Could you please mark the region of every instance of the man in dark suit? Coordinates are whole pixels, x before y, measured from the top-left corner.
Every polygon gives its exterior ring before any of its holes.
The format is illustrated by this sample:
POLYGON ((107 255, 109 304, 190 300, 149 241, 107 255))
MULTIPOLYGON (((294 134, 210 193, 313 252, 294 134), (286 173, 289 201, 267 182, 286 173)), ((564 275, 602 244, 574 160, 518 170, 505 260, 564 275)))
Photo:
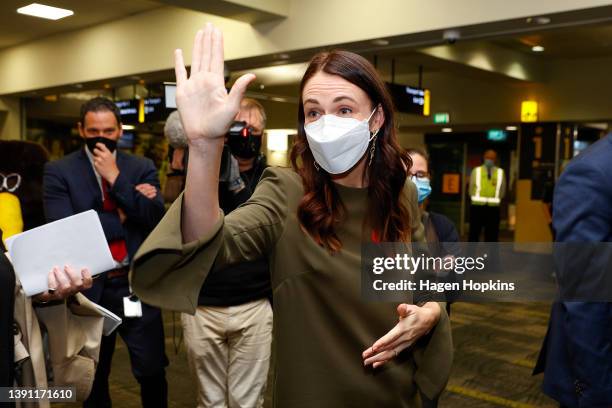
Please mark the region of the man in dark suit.
POLYGON ((548 331, 536 372, 545 367, 543 389, 545 393, 567 407, 612 407, 612 304, 587 300, 608 300, 593 290, 592 282, 609 281, 609 252, 593 243, 612 241, 612 134, 600 140, 569 163, 557 184, 554 194, 553 225, 560 247, 555 253, 557 273, 562 296, 561 301, 553 304, 548 331))
MULTIPOLYGON (((83 294, 123 318, 123 322, 118 330, 128 348, 133 372, 141 387, 141 398, 144 407, 165 407, 167 403, 167 384, 164 371, 168 363, 165 353, 162 317, 158 308, 142 304, 142 313, 124 313, 124 304, 138 307, 138 301, 130 303, 131 290, 128 281, 129 262, 143 241, 163 216, 164 210, 156 168, 151 160, 126 154, 116 150, 117 141, 122 135, 120 112, 113 102, 105 98, 95 98, 82 105, 78 131, 85 142, 84 148, 46 165, 44 175, 44 202, 46 218, 50 222, 92 209, 97 211, 112 254, 117 264, 115 269, 100 275, 94 281, 93 287, 83 294)), ((116 339, 116 333, 103 338, 98 368, 90 396, 84 403, 84 407, 111 407, 108 380, 116 339)))

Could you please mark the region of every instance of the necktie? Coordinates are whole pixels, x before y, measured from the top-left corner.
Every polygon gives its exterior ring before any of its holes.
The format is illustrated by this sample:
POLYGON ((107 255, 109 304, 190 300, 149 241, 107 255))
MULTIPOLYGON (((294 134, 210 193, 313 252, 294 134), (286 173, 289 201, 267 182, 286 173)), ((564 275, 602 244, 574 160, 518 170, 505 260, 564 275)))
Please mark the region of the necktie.
MULTIPOLYGON (((118 240, 114 240, 109 242, 109 248, 114 260, 118 262, 122 262, 127 256, 127 252, 126 243, 124 239, 120 239, 118 240)), ((110 185, 106 180, 102 179, 103 203, 103 210, 106 212, 113 212, 117 210, 117 206, 113 198, 110 196, 109 191, 110 185)))

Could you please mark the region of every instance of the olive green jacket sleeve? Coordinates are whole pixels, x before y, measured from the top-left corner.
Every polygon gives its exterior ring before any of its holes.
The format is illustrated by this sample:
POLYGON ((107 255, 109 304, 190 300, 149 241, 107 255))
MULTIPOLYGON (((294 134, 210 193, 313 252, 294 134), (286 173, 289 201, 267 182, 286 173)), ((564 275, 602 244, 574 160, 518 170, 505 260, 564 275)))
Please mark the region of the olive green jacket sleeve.
MULTIPOLYGON (((440 309, 440 319, 429 334, 418 340, 414 348, 414 357, 416 366, 415 381, 420 389, 428 398, 433 399, 440 395, 446 385, 451 372, 453 357, 453 347, 450 320, 446 310, 446 302, 438 302, 440 309)), ((416 188, 413 182, 407 179, 407 201, 411 217, 412 241, 418 243, 426 243, 426 236, 419 208, 416 188)))
POLYGON ((444 303, 440 303, 441 312, 439 321, 428 335, 418 340, 415 346, 414 353, 414 357, 416 366, 415 379, 419 389, 430 399, 433 399, 440 395, 446 386, 451 373, 454 354, 450 319, 444 307, 444 303))
MULTIPOLYGON (((271 168, 265 171, 253 195, 247 202, 227 216, 221 216, 216 224, 207 234, 196 241, 183 243, 181 227, 182 219, 183 196, 181 195, 172 205, 165 216, 136 253, 130 273, 130 280, 133 291, 146 303, 170 310, 194 313, 197 306, 198 294, 210 270, 234 263, 255 260, 266 256, 273 248, 284 227, 287 210, 282 170, 271 168)), ((219 211, 221 210, 202 208, 202 211, 219 211)))

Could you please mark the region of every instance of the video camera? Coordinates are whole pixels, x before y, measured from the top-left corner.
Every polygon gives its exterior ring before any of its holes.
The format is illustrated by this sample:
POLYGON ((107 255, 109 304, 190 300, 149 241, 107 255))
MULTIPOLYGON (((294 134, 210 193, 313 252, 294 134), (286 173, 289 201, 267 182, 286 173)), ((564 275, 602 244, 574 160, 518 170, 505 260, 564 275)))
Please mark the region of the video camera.
POLYGON ((242 121, 234 121, 230 127, 227 135, 222 155, 221 164, 220 179, 225 180, 229 174, 231 167, 230 154, 240 158, 248 159, 256 157, 260 154, 262 135, 253 133, 252 127, 248 126, 246 122, 242 121))

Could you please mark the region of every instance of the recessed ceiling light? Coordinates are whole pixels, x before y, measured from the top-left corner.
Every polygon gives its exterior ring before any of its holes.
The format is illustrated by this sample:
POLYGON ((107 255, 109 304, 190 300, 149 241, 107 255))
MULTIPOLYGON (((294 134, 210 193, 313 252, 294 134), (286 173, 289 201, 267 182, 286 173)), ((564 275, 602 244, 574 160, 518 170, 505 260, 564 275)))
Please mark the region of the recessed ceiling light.
POLYGON ((506 129, 508 131, 516 131, 518 129, 517 126, 507 126, 506 129))
POLYGON ((540 45, 536 45, 532 47, 532 51, 535 52, 542 52, 546 49, 542 46, 540 45))
POLYGON ((527 18, 526 22, 531 24, 532 23, 540 25, 545 25, 550 23, 551 21, 552 20, 548 17, 545 17, 541 16, 539 17, 531 17, 527 18))
POLYGON ((287 102, 287 99, 282 97, 270 97, 270 100, 277 102, 287 102))
POLYGON ((71 10, 54 7, 36 3, 31 4, 17 9, 17 13, 42 18, 53 20, 58 20, 72 15, 75 13, 71 10))
POLYGON ((450 133, 454 130, 453 129, 449 127, 444 127, 446 128, 442 128, 441 131, 444 133, 450 133))
POLYGON ((535 20, 536 23, 541 25, 545 25, 550 23, 551 21, 552 20, 548 17, 536 17, 535 20))
POLYGON ((383 46, 389 45, 389 40, 383 39, 376 39, 371 41, 372 45, 383 46))
POLYGON ((134 125, 130 125, 122 124, 122 129, 125 130, 134 130, 135 128, 135 126, 134 125))

